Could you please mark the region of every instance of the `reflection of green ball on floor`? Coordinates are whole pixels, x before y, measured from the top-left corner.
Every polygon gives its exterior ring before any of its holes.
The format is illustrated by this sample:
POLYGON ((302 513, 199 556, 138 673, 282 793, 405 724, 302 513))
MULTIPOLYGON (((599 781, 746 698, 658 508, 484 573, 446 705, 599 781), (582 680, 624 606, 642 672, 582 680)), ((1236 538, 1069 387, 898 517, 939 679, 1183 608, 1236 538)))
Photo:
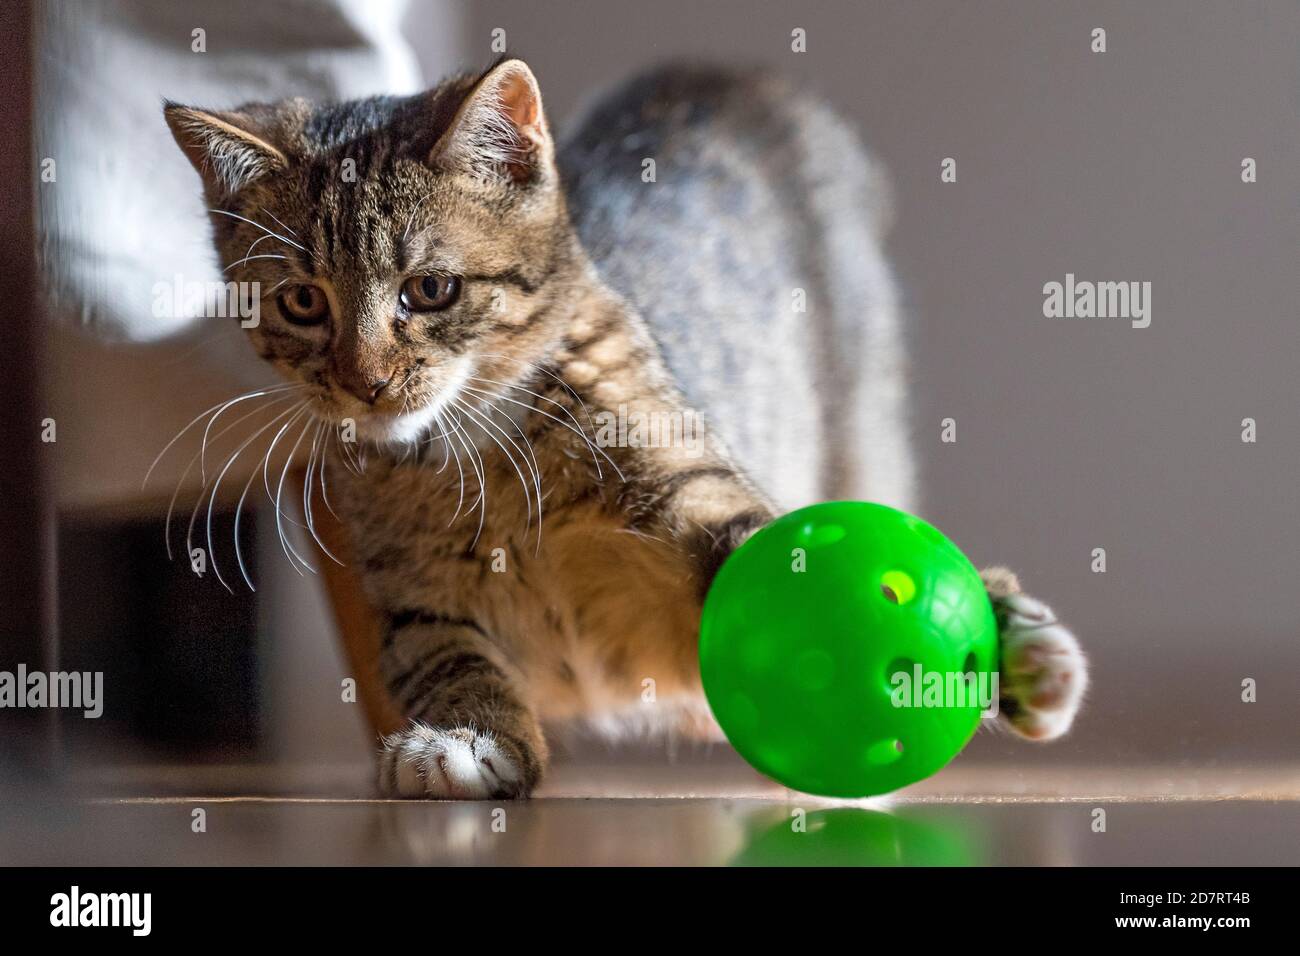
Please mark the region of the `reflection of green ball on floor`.
POLYGON ((884 506, 860 502, 832 502, 804 508, 780 518, 753 535, 722 565, 706 599, 701 625, 700 656, 703 684, 714 714, 732 745, 756 768, 792 789, 839 798, 882 794, 920 780, 945 766, 971 738, 990 695, 996 701, 997 633, 992 608, 976 569, 949 540, 925 521, 884 506))
POLYGON ((783 818, 750 838, 745 847, 729 862, 733 866, 777 867, 802 866, 974 866, 982 860, 977 841, 979 829, 966 822, 959 826, 954 819, 906 810, 900 813, 883 813, 854 806, 808 812, 803 819, 783 818))

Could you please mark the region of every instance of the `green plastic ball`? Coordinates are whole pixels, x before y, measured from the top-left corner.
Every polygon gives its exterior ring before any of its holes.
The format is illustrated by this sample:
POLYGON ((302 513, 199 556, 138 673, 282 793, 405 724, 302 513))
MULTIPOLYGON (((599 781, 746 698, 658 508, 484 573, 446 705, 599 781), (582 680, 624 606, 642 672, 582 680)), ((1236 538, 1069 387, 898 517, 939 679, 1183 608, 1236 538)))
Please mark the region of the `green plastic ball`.
POLYGON ((703 685, 715 717, 732 745, 755 768, 794 790, 849 799, 886 793, 925 778, 946 765, 969 741, 990 698, 996 701, 997 629, 992 607, 976 569, 943 534, 919 518, 882 505, 853 501, 817 504, 783 516, 753 535, 722 565, 706 598, 701 624, 700 660, 703 685))

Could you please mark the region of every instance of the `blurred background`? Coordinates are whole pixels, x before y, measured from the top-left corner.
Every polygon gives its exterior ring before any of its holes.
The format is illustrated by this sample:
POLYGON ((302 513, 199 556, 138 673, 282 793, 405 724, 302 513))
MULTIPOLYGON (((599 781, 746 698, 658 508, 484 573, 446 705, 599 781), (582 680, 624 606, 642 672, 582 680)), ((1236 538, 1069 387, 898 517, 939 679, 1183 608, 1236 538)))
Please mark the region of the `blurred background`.
MULTIPOLYGON (((642 67, 673 58, 765 66, 799 77, 848 117, 891 174, 896 215, 887 250, 899 280, 913 369, 911 430, 921 469, 921 514, 947 532, 977 564, 1007 563, 1074 628, 1092 657, 1093 693, 1071 737, 1043 748, 982 732, 958 760, 965 766, 1119 767, 1156 764, 1178 773, 1295 760, 1300 722, 1299 492, 1300 325, 1296 306, 1300 179, 1300 8, 1287 0, 1234 3, 840 2, 396 2, 119 2, 33 4, 31 156, 57 160, 57 181, 36 184, 41 323, 20 329, 28 313, 5 317, 43 356, 15 427, 53 417, 58 441, 30 447, 35 494, 12 487, 10 520, 56 530, 57 548, 5 531, 16 552, 4 666, 57 652, 60 669, 105 671, 105 717, 62 719, 60 746, 87 767, 110 774, 137 764, 250 763, 285 769, 331 767, 351 781, 368 776, 373 738, 359 706, 340 700, 346 670, 319 581, 291 570, 261 510, 241 528, 260 589, 232 594, 164 553, 163 516, 174 487, 185 520, 199 487, 180 473, 196 446, 165 459, 144 490, 140 482, 157 452, 193 417, 220 400, 269 380, 232 322, 152 314, 151 288, 176 274, 216 278, 197 178, 172 142, 159 114, 162 97, 213 107, 293 95, 322 98, 413 91, 453 71, 482 68, 505 46, 533 66, 558 135, 588 99, 642 67), (1152 324, 1043 318, 1043 286, 1070 273, 1084 280, 1151 282, 1152 324), (1258 702, 1242 703, 1244 679, 1258 681, 1258 702), (1242 182, 1244 158, 1256 160, 1258 181, 1242 182), (1242 442, 1244 418, 1257 422, 1257 442, 1242 442), (791 51, 793 29, 806 30, 806 52, 791 51), (955 419, 957 441, 940 441, 945 418, 955 419), (1092 52, 1094 28, 1106 30, 1106 52, 1092 52), (956 160, 956 182, 940 179, 944 159, 956 160), (57 644, 35 642, 33 626, 57 634, 57 644)), ((563 761, 729 761, 725 749, 606 748, 579 743, 562 749, 563 761)), ((220 540, 230 541, 230 508, 217 512, 220 540)))

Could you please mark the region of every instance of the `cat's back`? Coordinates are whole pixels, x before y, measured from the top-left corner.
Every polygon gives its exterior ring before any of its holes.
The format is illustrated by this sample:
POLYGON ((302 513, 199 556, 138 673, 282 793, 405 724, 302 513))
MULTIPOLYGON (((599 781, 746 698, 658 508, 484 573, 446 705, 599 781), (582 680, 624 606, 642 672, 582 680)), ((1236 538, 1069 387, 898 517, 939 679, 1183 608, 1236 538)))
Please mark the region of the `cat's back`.
POLYGON ((691 405, 703 411, 742 464, 782 506, 791 507, 823 498, 854 495, 908 505, 912 478, 901 405, 903 357, 890 275, 880 247, 890 211, 885 179, 850 127, 816 98, 771 73, 671 66, 636 77, 596 103, 563 142, 560 156, 575 226, 604 279, 634 305, 648 321, 691 405))
POLYGON ((780 74, 758 70, 732 70, 703 66, 669 65, 637 76, 592 103, 562 142, 560 159, 577 221, 592 254, 603 261, 630 238, 617 226, 620 216, 651 208, 660 216, 679 216, 718 237, 774 227, 808 201, 810 190, 835 190, 852 183, 859 204, 840 213, 857 218, 863 227, 883 235, 889 219, 888 189, 881 169, 870 160, 852 129, 818 98, 780 74))

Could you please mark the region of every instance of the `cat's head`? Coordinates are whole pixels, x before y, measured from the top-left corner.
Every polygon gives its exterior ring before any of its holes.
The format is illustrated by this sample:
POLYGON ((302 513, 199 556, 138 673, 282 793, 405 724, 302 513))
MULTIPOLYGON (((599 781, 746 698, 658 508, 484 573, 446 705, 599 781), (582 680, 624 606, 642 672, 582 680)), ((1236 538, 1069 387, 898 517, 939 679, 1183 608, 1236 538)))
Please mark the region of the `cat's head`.
POLYGON ((534 75, 521 60, 506 60, 479 77, 457 77, 426 93, 318 106, 299 99, 214 112, 168 102, 164 114, 177 142, 201 175, 227 282, 249 283, 261 305, 257 324, 247 331, 259 354, 287 377, 310 387, 317 415, 336 421, 351 418, 372 438, 412 439, 430 427, 437 412, 475 379, 513 379, 557 337, 548 309, 581 267, 554 162, 554 149, 534 75))

